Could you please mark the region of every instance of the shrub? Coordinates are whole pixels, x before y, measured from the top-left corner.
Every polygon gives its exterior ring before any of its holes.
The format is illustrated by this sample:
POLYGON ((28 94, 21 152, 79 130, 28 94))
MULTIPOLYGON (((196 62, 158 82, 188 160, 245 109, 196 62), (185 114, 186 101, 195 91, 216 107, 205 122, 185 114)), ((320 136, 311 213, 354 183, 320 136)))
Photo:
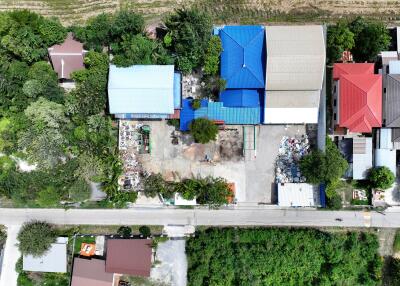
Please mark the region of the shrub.
POLYGON ((210 40, 209 41, 207 51, 205 55, 205 59, 204 72, 207 75, 215 75, 218 73, 220 60, 220 55, 222 51, 222 44, 220 38, 217 36, 212 36, 210 40))
POLYGON ((151 231, 149 227, 147 226, 141 226, 139 229, 140 234, 144 237, 146 237, 146 238, 151 236, 151 231))
POLYGON ((199 99, 194 99, 191 104, 192 109, 196 110, 200 108, 201 106, 201 100, 199 99))
POLYGON ((38 221, 32 221, 34 222, 25 223, 22 227, 18 235, 19 245, 19 249, 23 255, 30 254, 34 256, 40 256, 44 254, 56 240, 57 235, 52 225, 46 222, 38 221))
POLYGON ((119 235, 125 238, 126 238, 130 237, 132 233, 132 229, 128 226, 121 226, 118 230, 117 232, 118 234, 119 235))
POLYGON ((190 132, 193 137, 195 141, 195 142, 204 144, 209 142, 212 141, 216 140, 216 139, 218 132, 218 128, 212 121, 205 118, 199 118, 192 121, 189 127, 190 132))
POLYGON ((386 189, 390 188, 393 184, 395 180, 395 177, 391 170, 386 167, 382 166, 382 167, 373 168, 369 173, 368 178, 370 185, 371 188, 376 188, 385 190, 386 189))

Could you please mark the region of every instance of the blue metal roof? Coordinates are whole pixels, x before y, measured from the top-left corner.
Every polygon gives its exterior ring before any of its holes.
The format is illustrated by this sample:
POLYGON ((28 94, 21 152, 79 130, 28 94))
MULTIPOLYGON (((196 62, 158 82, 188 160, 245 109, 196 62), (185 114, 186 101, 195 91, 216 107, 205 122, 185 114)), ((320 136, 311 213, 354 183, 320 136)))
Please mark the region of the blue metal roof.
POLYGON ((166 114, 174 114, 174 65, 136 65, 126 68, 110 65, 108 86, 109 108, 111 114, 139 114, 143 115, 166 114))
POLYGON ((174 99, 174 108, 176 109, 181 108, 181 75, 179 72, 175 72, 174 75, 174 85, 173 89, 174 99))
POLYGON ((222 43, 223 51, 221 54, 221 77, 227 81, 226 88, 265 88, 265 31, 263 26, 225 26, 219 33, 222 43))
POLYGON ((199 118, 207 118, 211 120, 223 120, 227 124, 260 124, 261 120, 260 111, 260 107, 224 107, 224 104, 221 102, 209 102, 206 100, 201 100, 201 106, 198 110, 193 110, 191 106, 191 100, 185 99, 182 102, 182 108, 180 116, 180 130, 187 131, 192 120, 199 118))
POLYGON ((222 92, 221 93, 219 99, 223 103, 225 107, 256 107, 260 106, 260 94, 258 90, 240 89, 229 89, 222 92))

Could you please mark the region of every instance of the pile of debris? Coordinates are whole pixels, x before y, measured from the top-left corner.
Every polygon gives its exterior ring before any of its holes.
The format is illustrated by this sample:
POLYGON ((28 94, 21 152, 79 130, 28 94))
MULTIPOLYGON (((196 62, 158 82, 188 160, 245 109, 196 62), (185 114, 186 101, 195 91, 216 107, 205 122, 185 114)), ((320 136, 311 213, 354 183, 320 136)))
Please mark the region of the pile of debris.
POLYGON ((134 124, 134 125, 127 121, 121 120, 119 122, 119 150, 126 150, 129 148, 134 148, 139 149, 140 145, 140 141, 141 137, 139 131, 143 124, 137 123, 139 124, 134 124))
POLYGON ((182 97, 185 98, 189 98, 187 97, 193 98, 197 98, 201 91, 201 89, 200 76, 196 74, 190 74, 188 75, 184 75, 182 78, 182 97))
POLYGON ((308 138, 305 134, 300 139, 294 138, 290 138, 286 136, 282 138, 279 149, 278 156, 276 162, 276 183, 304 183, 306 180, 306 178, 300 174, 299 162, 302 157, 308 154, 310 150, 310 146, 308 138))

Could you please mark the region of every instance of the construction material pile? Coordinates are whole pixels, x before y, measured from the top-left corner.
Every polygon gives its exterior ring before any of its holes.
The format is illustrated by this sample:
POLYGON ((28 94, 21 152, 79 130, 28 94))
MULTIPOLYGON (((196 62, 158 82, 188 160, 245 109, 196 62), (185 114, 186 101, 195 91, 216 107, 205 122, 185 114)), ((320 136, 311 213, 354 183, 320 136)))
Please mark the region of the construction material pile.
POLYGON ((131 124, 131 122, 122 120, 120 120, 119 125, 119 150, 126 150, 129 148, 135 148, 139 150, 141 142, 141 138, 139 130, 144 125, 139 123, 135 124, 131 124))
POLYGON ((305 177, 301 175, 299 166, 299 162, 301 158, 309 153, 310 148, 309 141, 307 135, 303 135, 300 139, 296 138, 290 138, 286 136, 283 137, 280 144, 278 155, 276 162, 276 183, 302 183, 306 181, 305 177))

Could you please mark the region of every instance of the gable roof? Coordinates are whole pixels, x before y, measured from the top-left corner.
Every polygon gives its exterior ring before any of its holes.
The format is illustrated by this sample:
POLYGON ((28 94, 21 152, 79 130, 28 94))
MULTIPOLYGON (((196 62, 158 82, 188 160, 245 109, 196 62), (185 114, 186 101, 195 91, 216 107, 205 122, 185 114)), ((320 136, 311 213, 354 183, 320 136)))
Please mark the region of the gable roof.
POLYGON ((152 254, 151 240, 145 239, 107 239, 106 272, 122 274, 128 274, 138 276, 149 277, 150 275, 152 254))
POLYGON ((105 261, 103 260, 92 258, 93 259, 75 258, 74 261, 72 277, 71 286, 112 286, 114 274, 105 272, 105 261))
POLYGON ((83 44, 75 40, 74 39, 72 33, 68 33, 67 37, 63 43, 58 45, 54 45, 48 49, 49 56, 52 63, 54 69, 57 74, 59 79, 71 79, 71 73, 78 70, 84 69, 84 64, 83 59, 86 52, 83 48, 83 44))
POLYGON ((384 95, 384 115, 386 127, 400 127, 400 75, 394 74, 389 74, 386 78, 386 92, 384 95))
POLYGON ((317 90, 322 88, 325 65, 325 40, 322 26, 310 25, 308 26, 266 26, 266 56, 267 54, 266 73, 267 76, 266 85, 266 90, 317 90))
POLYGON ((374 64, 370 63, 336 63, 334 64, 333 73, 333 79, 335 80, 339 80, 340 76, 348 74, 374 74, 374 64))
POLYGON ((256 107, 260 106, 260 95, 258 91, 259 90, 239 89, 240 90, 234 89, 230 89, 222 92, 221 93, 219 98, 221 102, 223 102, 225 107, 256 107))
POLYGON ((265 41, 265 32, 263 26, 226 26, 220 30, 220 36, 223 50, 221 54, 221 77, 226 80, 226 88, 264 88, 265 84, 264 67, 264 60, 263 60, 265 41))
POLYGON ((117 67, 114 65, 110 65, 108 86, 109 106, 109 110, 111 114, 154 114, 162 116, 174 113, 174 65, 136 65, 129 67, 117 67))
POLYGON ((348 128, 350 132, 371 132, 373 127, 380 127, 382 124, 382 76, 374 74, 354 75, 344 74, 340 76, 340 80, 339 121, 339 126, 348 128))
POLYGON ((57 243, 53 243, 48 251, 44 255, 37 257, 30 255, 23 255, 23 271, 44 272, 48 272, 63 273, 67 272, 67 239, 62 237, 57 239, 57 243))

